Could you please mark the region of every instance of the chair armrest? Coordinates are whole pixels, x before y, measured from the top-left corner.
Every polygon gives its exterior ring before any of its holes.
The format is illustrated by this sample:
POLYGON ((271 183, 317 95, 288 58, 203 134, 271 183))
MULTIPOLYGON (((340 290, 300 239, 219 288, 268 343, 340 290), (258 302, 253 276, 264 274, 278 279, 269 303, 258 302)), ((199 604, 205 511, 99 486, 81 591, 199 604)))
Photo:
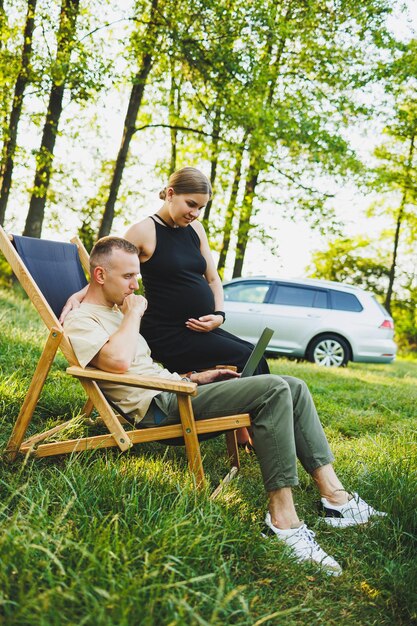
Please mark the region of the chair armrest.
POLYGON ((178 393, 193 396, 197 395, 197 383, 180 380, 174 380, 157 377, 147 377, 135 374, 121 374, 108 372, 90 367, 84 368, 77 366, 72 366, 67 368, 67 373, 77 378, 90 379, 97 381, 103 381, 112 382, 129 386, 133 386, 148 389, 178 393))

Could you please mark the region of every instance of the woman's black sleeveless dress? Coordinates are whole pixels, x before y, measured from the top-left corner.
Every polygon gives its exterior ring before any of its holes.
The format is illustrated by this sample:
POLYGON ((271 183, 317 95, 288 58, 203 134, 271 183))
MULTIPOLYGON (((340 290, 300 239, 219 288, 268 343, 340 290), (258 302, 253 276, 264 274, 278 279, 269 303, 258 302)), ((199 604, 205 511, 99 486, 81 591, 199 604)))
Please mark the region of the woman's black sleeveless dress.
MULTIPOLYGON (((140 331, 150 346, 153 359, 163 364, 168 370, 182 373, 193 370, 200 370, 223 364, 236 365, 239 371, 243 368, 251 352, 253 345, 219 328, 206 333, 201 333, 190 330, 184 324, 190 318, 197 318, 214 312, 214 299, 213 294, 204 276, 206 262, 200 251, 200 240, 197 233, 192 227, 174 228, 160 224, 154 219, 156 231, 156 247, 152 256, 148 261, 141 263, 141 274, 148 307, 142 319, 140 331)), ((268 363, 263 358, 255 374, 269 373, 268 363)))

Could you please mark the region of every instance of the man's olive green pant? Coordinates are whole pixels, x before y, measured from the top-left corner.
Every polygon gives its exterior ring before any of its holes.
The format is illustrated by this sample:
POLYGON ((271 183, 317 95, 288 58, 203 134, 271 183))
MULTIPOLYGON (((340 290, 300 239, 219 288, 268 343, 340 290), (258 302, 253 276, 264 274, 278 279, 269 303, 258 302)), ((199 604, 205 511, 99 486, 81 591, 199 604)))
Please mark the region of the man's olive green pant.
MULTIPOLYGON (((192 406, 197 420, 248 412, 251 416, 254 445, 261 469, 265 487, 268 492, 284 487, 289 487, 298 485, 296 457, 309 474, 319 467, 332 462, 334 458, 331 452, 308 387, 302 380, 292 377, 265 374, 241 379, 236 379, 199 386, 197 396, 192 398, 192 406)), ((174 424, 180 421, 176 395, 168 392, 162 392, 156 396, 149 410, 139 426, 143 427, 174 424)))

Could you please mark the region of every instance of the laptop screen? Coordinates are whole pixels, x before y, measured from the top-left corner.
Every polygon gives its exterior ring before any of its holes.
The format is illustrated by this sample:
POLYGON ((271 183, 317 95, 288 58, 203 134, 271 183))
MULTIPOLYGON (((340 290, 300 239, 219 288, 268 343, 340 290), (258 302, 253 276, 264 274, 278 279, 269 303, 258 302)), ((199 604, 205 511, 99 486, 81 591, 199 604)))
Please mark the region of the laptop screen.
POLYGON ((256 369, 260 361, 263 356, 265 351, 274 332, 271 328, 266 327, 263 331, 258 341, 254 347, 251 354, 248 359, 241 373, 241 377, 252 376, 256 369))

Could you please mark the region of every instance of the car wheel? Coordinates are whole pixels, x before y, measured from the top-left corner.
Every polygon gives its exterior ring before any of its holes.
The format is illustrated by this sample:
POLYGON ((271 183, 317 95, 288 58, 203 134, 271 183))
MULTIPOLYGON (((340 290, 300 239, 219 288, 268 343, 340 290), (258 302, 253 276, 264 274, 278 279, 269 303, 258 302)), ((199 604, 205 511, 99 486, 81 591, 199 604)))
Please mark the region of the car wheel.
POLYGON ((325 367, 339 367, 346 366, 349 359, 350 351, 348 344, 343 338, 332 334, 327 334, 318 337, 313 340, 309 346, 306 355, 307 360, 325 367))

